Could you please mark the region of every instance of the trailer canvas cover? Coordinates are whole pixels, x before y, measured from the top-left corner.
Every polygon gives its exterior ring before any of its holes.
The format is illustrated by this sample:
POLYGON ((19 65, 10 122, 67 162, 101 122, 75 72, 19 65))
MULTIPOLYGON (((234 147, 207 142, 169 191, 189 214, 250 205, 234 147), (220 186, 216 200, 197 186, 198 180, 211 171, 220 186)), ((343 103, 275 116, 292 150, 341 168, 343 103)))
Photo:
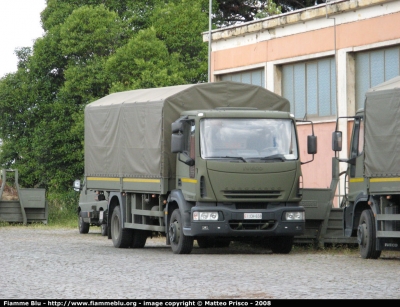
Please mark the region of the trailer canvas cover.
POLYGON ((217 107, 251 107, 263 110, 276 110, 289 112, 290 105, 288 100, 261 87, 252 85, 227 81, 222 82, 182 85, 161 88, 141 89, 111 94, 89 104, 85 107, 85 176, 92 176, 154 178, 175 178, 175 154, 170 153, 171 133, 171 123, 180 117, 180 112, 190 110, 202 110, 213 109, 217 107))
POLYGON ((365 151, 365 177, 389 177, 400 176, 400 142, 400 75, 368 90, 366 94, 365 107, 365 151))

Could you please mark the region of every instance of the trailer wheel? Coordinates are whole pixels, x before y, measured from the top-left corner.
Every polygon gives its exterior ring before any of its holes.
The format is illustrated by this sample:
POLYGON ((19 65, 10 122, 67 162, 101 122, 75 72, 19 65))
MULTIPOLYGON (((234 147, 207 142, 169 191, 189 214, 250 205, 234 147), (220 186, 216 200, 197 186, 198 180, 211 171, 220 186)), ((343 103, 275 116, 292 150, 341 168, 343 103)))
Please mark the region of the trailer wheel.
POLYGON ((176 254, 190 254, 192 250, 193 246, 193 237, 185 236, 183 232, 183 228, 181 215, 179 209, 175 209, 171 215, 169 229, 168 233, 170 241, 172 251, 176 254))
POLYGON ((107 236, 108 234, 107 224, 101 224, 101 235, 103 236, 107 236))
POLYGON ((359 246, 360 254, 362 258, 367 259, 376 259, 380 257, 381 251, 376 250, 376 232, 374 222, 373 214, 371 210, 367 209, 362 212, 357 232, 357 239, 359 246))
POLYGON ((130 245, 132 241, 133 233, 132 229, 122 229, 122 222, 120 208, 118 205, 117 207, 115 207, 112 214, 111 223, 111 235, 114 247, 119 248, 128 248, 130 245))
POLYGON ((279 236, 281 237, 276 237, 270 238, 269 243, 269 245, 273 253, 282 254, 289 254, 292 249, 294 237, 292 236, 279 236))
POLYGON ((78 223, 79 233, 83 234, 87 234, 89 232, 90 224, 85 222, 84 223, 83 217, 79 215, 78 219, 78 223))
POLYGON ((133 232, 133 235, 131 245, 132 248, 142 248, 144 247, 147 240, 148 235, 148 231, 137 229, 136 228, 133 232))

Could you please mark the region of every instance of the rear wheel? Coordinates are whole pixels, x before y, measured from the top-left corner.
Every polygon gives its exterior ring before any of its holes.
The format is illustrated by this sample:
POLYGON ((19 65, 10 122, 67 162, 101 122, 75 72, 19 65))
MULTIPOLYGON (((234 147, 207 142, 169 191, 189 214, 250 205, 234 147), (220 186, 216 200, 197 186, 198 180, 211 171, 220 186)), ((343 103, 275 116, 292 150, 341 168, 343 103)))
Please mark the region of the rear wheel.
POLYGON ((270 238, 269 243, 269 245, 273 253, 282 254, 289 254, 292 249, 294 237, 293 236, 287 237, 289 236, 279 236, 281 237, 276 237, 270 238))
POLYGON ((192 250, 193 246, 193 237, 185 236, 183 232, 183 227, 181 215, 179 209, 175 209, 171 215, 169 229, 168 233, 170 241, 172 251, 176 254, 190 254, 192 250))
POLYGON ((79 213, 78 222, 79 233, 84 234, 88 233, 89 232, 90 224, 86 222, 85 223, 83 218, 79 213))
POLYGON ((143 248, 145 245, 148 235, 148 231, 137 229, 133 231, 133 236, 131 244, 132 249, 133 248, 143 248))
POLYGON ((362 211, 357 232, 357 240, 359 244, 359 248, 361 257, 365 259, 376 259, 380 257, 381 251, 376 250, 376 231, 374 223, 373 212, 369 209, 362 211))
POLYGON ((122 226, 122 222, 120 208, 119 206, 118 206, 114 208, 111 219, 111 235, 114 247, 119 248, 125 248, 129 247, 133 239, 133 230, 131 229, 123 229, 122 226))
POLYGON ((107 224, 101 224, 101 235, 103 236, 107 236, 108 234, 107 224))

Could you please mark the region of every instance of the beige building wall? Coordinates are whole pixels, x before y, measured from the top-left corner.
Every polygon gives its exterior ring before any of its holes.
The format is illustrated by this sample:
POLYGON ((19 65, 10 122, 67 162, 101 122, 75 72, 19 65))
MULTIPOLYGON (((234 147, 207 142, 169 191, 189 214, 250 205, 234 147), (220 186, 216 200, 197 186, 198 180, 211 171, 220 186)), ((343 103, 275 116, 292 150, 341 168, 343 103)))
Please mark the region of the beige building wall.
MULTIPOLYGON (((400 45, 400 0, 393 1, 383 0, 346 0, 344 1, 329 1, 325 4, 240 25, 220 29, 212 31, 211 50, 211 81, 217 81, 220 75, 238 72, 256 68, 265 68, 265 88, 282 95, 281 86, 281 65, 330 56, 334 56, 336 60, 337 82, 337 114, 340 116, 355 115, 355 85, 354 52, 376 48, 400 45)), ((303 165, 303 179, 304 187, 326 188, 330 186, 331 172, 331 161, 334 154, 331 148, 331 135, 335 128, 335 118, 313 118, 315 133, 318 137, 318 152, 313 162, 303 165)), ((299 125, 300 141, 302 162, 312 159, 306 154, 306 136, 311 132, 310 125, 299 125)), ((343 132, 344 142, 348 142, 349 126, 344 121, 340 128, 343 132)), ((347 158, 347 147, 340 154, 342 158, 347 158)), ((209 33, 203 33, 203 40, 208 42, 209 33)), ((347 163, 341 163, 341 172, 347 168, 347 163)), ((343 181, 340 186, 344 188, 343 181)))

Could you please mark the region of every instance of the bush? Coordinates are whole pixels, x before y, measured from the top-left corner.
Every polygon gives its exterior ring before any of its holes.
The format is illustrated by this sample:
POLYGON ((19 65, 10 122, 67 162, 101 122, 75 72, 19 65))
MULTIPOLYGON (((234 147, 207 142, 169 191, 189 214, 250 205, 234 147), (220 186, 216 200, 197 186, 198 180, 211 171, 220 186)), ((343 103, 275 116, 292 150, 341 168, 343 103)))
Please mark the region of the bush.
POLYGON ((56 226, 71 227, 77 227, 77 210, 79 199, 79 193, 72 191, 61 193, 48 193, 47 198, 49 214, 48 215, 48 225, 56 226))

